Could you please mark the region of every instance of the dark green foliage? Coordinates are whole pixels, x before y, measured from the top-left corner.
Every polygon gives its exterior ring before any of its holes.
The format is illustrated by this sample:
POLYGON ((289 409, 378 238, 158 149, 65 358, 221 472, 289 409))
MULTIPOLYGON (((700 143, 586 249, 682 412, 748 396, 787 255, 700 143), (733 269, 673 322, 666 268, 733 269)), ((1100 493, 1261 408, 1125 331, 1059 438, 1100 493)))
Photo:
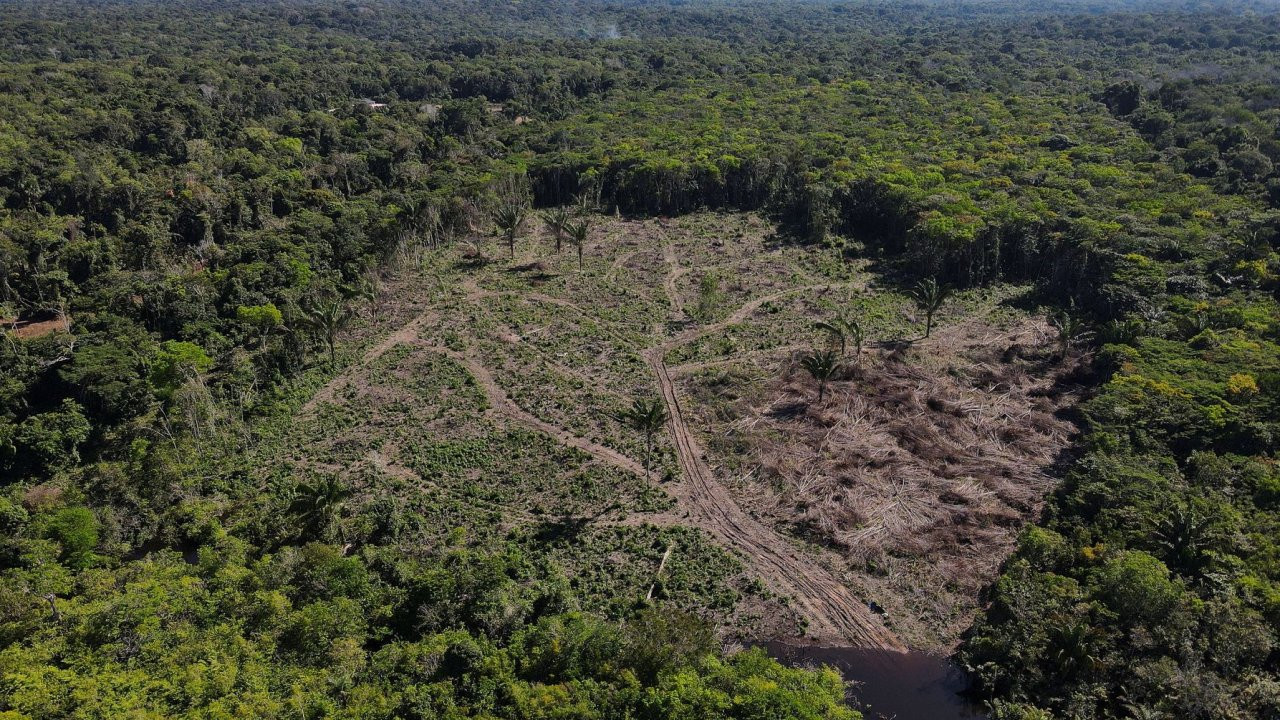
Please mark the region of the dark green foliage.
MULTIPOLYGON (((845 717, 835 676, 787 671, 754 652, 718 658, 697 621, 676 612, 647 612, 618 625, 579 612, 565 578, 496 540, 480 554, 466 548, 447 500, 413 507, 320 469, 280 466, 267 488, 246 465, 298 398, 338 369, 343 328, 359 324, 376 273, 413 267, 414 253, 486 231, 488 210, 512 256, 528 207, 590 207, 636 214, 673 214, 705 207, 765 210, 794 238, 865 256, 891 279, 915 286, 927 338, 949 287, 1024 280, 1054 307, 1061 352, 1097 345, 1082 433, 1040 527, 1030 528, 991 593, 991 607, 960 652, 1002 717, 1274 717, 1280 715, 1280 353, 1278 227, 1280 200, 1280 18, 1267 3, 1142 3, 1019 3, 635 2, 434 3, 8 2, 0 16, 0 651, 0 717, 845 717), (426 527, 420 557, 399 557, 386 539, 426 527)), ((519 484, 484 440, 440 437, 417 448, 417 470, 474 484, 519 484)), ((590 221, 553 209, 544 218, 557 244, 572 242, 583 270, 590 221)), ((805 359, 822 398, 841 358, 825 351, 805 359)), ((707 276, 701 315, 708 320, 732 279, 707 276)), ((824 331, 858 348, 857 326, 833 320, 824 331)), ((642 408, 647 447, 661 425, 651 404, 642 408)))
POLYGON ((644 463, 647 470, 650 462, 654 437, 666 424, 668 417, 665 407, 660 399, 636 399, 630 407, 616 414, 618 421, 643 435, 645 439, 645 454, 644 463))
POLYGON ((816 382, 818 386, 818 400, 821 401, 825 396, 827 384, 840 369, 840 362, 838 356, 833 351, 816 351, 801 358, 800 365, 816 382))
POLYGON ((341 518, 346 501, 353 495, 352 489, 346 487, 334 476, 325 476, 312 481, 299 484, 295 490, 295 497, 289 509, 306 529, 317 537, 324 538, 333 535, 341 537, 342 533, 341 518))

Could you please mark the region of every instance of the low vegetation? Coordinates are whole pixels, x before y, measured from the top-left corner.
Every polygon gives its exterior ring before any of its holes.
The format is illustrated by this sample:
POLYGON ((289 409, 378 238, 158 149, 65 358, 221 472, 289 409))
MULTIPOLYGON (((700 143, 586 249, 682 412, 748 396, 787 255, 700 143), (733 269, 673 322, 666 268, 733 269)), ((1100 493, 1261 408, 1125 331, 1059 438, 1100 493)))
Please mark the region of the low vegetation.
POLYGON ((1280 715, 1280 516, 1279 87, 1280 17, 1267 3, 1042 3, 648 2, 422 3, 56 2, 4 5, 0 32, 0 717, 665 718, 853 718, 832 670, 790 670, 735 642, 780 637, 953 651, 996 718, 1265 718, 1280 715))

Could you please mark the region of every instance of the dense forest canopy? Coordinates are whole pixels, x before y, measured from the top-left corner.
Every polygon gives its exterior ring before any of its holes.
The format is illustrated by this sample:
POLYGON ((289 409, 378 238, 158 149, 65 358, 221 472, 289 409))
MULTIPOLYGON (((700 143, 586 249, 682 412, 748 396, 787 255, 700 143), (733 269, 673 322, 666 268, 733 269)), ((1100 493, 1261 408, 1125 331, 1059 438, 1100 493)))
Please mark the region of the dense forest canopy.
POLYGON ((258 485, 252 455, 343 360, 333 345, 408 252, 477 240, 514 186, 540 208, 580 202, 627 215, 673 215, 705 208, 766 211, 794 241, 874 260, 894 282, 933 277, 958 288, 1022 281, 1082 328, 1074 338, 1098 349, 1078 440, 1040 525, 1027 530, 959 655, 999 718, 1280 718, 1280 135, 1280 13, 1268 2, 780 2, 776 1, 332 2, 0 2, 0 624, 0 718, 105 717, 849 717, 838 675, 785 669, 755 651, 727 655, 691 607, 618 607, 609 618, 587 611, 557 568, 520 541, 442 530, 449 539, 402 553, 396 537, 442 520, 379 503, 349 503, 343 486, 307 479, 258 485))

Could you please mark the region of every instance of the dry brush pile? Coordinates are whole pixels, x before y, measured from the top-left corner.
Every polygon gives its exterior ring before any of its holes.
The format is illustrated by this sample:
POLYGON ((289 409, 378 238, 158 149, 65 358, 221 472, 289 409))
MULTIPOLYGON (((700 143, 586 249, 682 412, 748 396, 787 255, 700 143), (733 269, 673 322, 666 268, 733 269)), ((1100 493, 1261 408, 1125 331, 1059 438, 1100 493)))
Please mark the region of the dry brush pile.
POLYGON ((981 587, 994 578, 1001 562, 1012 549, 1018 530, 1038 511, 1053 482, 1047 470, 1075 430, 1063 411, 1075 404, 1078 388, 1070 382, 1081 361, 1076 355, 1060 361, 1048 325, 1025 317, 1002 330, 976 318, 944 329, 922 342, 866 350, 857 360, 848 357, 820 403, 812 379, 791 357, 780 376, 757 396, 740 401, 740 414, 731 432, 742 440, 756 463, 741 491, 756 512, 804 539, 839 550, 881 604, 919 618, 946 637, 945 625, 957 628, 954 604, 973 606, 981 587))

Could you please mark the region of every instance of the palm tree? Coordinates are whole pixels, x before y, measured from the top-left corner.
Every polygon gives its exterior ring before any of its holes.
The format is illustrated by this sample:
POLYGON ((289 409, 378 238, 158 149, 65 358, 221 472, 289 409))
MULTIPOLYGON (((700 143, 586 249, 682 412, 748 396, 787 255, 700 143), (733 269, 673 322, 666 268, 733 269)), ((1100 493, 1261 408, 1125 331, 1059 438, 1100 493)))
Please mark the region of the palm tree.
POLYGON ((1100 635, 1099 631, 1088 622, 1076 620, 1050 629, 1050 653, 1055 666, 1060 672, 1069 677, 1088 671, 1097 667, 1099 659, 1094 646, 1100 635))
POLYGON ((1212 516, 1201 511, 1195 505, 1179 503, 1156 522, 1152 538, 1158 546, 1164 550, 1163 558, 1170 567, 1186 575, 1198 577, 1226 540, 1224 533, 1214 522, 1212 516))
POLYGON ((492 216, 499 235, 505 239, 509 247, 510 257, 514 259, 514 246, 518 235, 527 216, 527 208, 521 201, 512 199, 505 201, 494 210, 492 216))
POLYGON ((854 355, 860 355, 865 337, 864 332, 860 324, 856 319, 845 316, 838 316, 832 320, 815 323, 815 329, 826 332, 831 340, 839 343, 841 355, 845 354, 848 343, 852 342, 855 349, 854 355))
POLYGON ((584 247, 588 238, 590 224, 588 219, 582 219, 576 222, 569 223, 566 228, 570 240, 576 247, 580 273, 583 267, 583 257, 584 247))
POLYGON ((800 365, 817 381, 819 391, 818 400, 823 401, 827 382, 834 376, 839 369, 839 361, 835 353, 831 351, 816 351, 802 358, 800 365))
POLYGON ((630 407, 616 414, 615 418, 625 425, 643 434, 645 439, 645 449, 644 466, 647 473, 650 467, 650 460, 654 437, 663 427, 667 420, 667 413, 662 403, 656 399, 646 400, 637 398, 630 407))
POLYGON ((290 507, 290 511, 319 533, 322 537, 328 534, 331 529, 336 529, 341 540, 342 529, 339 522, 347 500, 354 494, 353 490, 339 482, 336 477, 327 476, 312 482, 300 483, 295 490, 295 498, 290 507))
POLYGON ((555 250, 558 255, 562 251, 562 242, 565 236, 571 217, 568 209, 564 207, 549 209, 541 214, 542 219, 547 229, 552 232, 555 240, 555 250))
POLYGON ((920 281, 911 293, 918 309, 926 314, 926 326, 925 339, 930 336, 935 313, 939 310, 950 294, 950 290, 944 286, 940 286, 933 277, 920 281))
POLYGON ((322 303, 308 310, 305 318, 306 324, 318 333, 326 343, 330 358, 331 365, 336 364, 336 353, 335 344, 336 336, 347 324, 351 318, 351 312, 340 299, 333 299, 322 303))
POLYGON ((1049 320, 1058 332, 1058 359, 1065 359, 1070 348, 1079 343, 1084 342, 1093 336, 1079 317, 1070 313, 1065 312, 1050 316, 1049 320))

